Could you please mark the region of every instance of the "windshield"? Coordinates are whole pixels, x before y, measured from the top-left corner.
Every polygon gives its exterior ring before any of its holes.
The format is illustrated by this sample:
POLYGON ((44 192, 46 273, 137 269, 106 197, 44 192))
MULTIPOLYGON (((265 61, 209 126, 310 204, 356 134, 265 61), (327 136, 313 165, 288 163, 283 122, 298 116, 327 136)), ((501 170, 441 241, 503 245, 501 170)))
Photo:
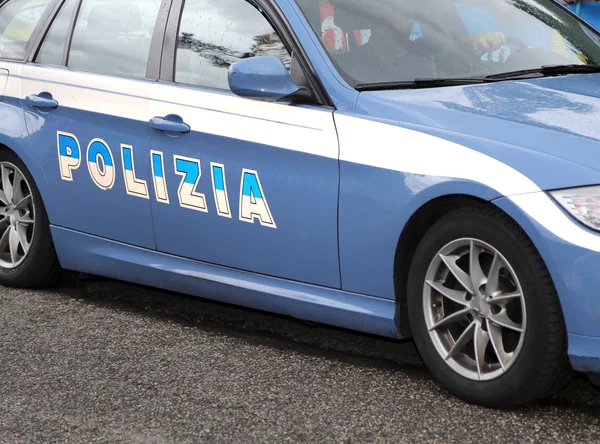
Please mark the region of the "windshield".
POLYGON ((341 74, 352 86, 407 82, 417 79, 471 78, 539 68, 545 65, 600 64, 600 39, 595 31, 581 22, 552 0, 295 0, 320 38, 332 61, 341 74))

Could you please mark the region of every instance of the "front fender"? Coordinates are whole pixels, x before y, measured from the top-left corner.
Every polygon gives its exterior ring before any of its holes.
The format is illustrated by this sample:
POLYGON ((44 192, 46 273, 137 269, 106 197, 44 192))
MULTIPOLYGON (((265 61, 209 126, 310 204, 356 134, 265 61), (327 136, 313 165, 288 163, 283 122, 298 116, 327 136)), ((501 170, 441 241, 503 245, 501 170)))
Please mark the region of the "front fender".
POLYGON ((497 190, 480 183, 460 179, 410 174, 384 169, 379 169, 354 163, 341 162, 340 210, 339 217, 340 261, 342 273, 342 284, 344 290, 391 299, 395 299, 394 278, 394 266, 397 244, 406 225, 412 216, 423 206, 436 199, 449 196, 462 196, 475 198, 479 200, 490 201, 501 196, 497 190))
POLYGON ((600 338, 600 294, 598 290, 600 286, 600 234, 587 228, 569 216, 544 192, 526 195, 509 197, 499 199, 493 202, 518 223, 533 242, 550 273, 559 297, 568 333, 573 334, 600 338))
POLYGON ((525 175, 492 157, 463 145, 435 136, 384 122, 336 112, 335 117, 340 144, 339 247, 343 289, 394 300, 394 267, 396 248, 405 225, 415 212, 429 201, 445 196, 462 195, 488 201, 504 196, 541 191, 539 187, 525 175))

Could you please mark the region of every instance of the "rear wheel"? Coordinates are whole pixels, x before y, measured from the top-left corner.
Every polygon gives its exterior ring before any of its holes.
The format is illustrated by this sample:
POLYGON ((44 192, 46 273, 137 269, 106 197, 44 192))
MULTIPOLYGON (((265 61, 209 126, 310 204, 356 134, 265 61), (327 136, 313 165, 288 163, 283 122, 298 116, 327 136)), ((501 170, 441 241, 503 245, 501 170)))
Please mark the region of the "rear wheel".
POLYGON ((0 285, 20 287, 38 287, 50 284, 55 281, 59 274, 60 269, 51 236, 48 219, 39 191, 31 175, 21 160, 13 153, 9 151, 0 151, 0 285))
POLYGON ((417 249, 410 272, 408 308, 415 341, 424 362, 447 389, 462 398, 474 403, 495 407, 511 407, 549 396, 564 386, 570 373, 567 356, 566 332, 557 295, 546 267, 530 240, 514 222, 497 209, 460 209, 441 219, 426 234, 417 249))

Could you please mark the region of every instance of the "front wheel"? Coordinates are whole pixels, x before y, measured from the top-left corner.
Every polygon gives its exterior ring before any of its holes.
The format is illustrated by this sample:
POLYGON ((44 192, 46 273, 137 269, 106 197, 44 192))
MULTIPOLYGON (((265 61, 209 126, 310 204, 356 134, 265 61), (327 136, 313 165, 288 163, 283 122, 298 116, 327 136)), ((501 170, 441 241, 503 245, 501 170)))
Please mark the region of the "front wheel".
POLYGON ((426 365, 446 388, 458 396, 473 403, 494 407, 510 407, 534 401, 551 395, 564 386, 570 373, 567 356, 566 331, 558 298, 549 274, 539 254, 525 233, 507 216, 493 208, 469 208, 455 211, 438 221, 426 234, 416 250, 409 277, 408 309, 415 342, 426 365))

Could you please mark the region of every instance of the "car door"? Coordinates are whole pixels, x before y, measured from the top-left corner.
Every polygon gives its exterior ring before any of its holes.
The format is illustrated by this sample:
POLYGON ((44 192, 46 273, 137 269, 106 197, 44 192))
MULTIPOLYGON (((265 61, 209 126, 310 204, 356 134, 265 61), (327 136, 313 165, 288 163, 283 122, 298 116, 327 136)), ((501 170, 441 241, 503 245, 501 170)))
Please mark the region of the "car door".
POLYGON ((45 203, 52 222, 63 227, 147 248, 155 248, 151 212, 149 178, 150 167, 148 125, 152 81, 145 78, 153 33, 162 0, 66 0, 55 18, 35 59, 23 67, 21 93, 30 138, 45 171, 49 188, 53 191, 45 203))
POLYGON ((160 251, 215 264, 283 278, 332 287, 340 288, 337 236, 337 203, 339 179, 337 138, 331 109, 280 103, 268 103, 240 98, 229 90, 227 76, 229 66, 237 60, 255 55, 276 55, 289 65, 290 56, 277 33, 261 12, 244 0, 185 0, 181 16, 170 21, 166 42, 176 41, 176 48, 167 46, 163 56, 163 65, 169 66, 169 54, 174 66, 153 89, 151 106, 154 128, 151 132, 152 163, 156 198, 152 201, 157 247, 160 251), (180 132, 188 127, 192 130, 186 134, 180 132))

